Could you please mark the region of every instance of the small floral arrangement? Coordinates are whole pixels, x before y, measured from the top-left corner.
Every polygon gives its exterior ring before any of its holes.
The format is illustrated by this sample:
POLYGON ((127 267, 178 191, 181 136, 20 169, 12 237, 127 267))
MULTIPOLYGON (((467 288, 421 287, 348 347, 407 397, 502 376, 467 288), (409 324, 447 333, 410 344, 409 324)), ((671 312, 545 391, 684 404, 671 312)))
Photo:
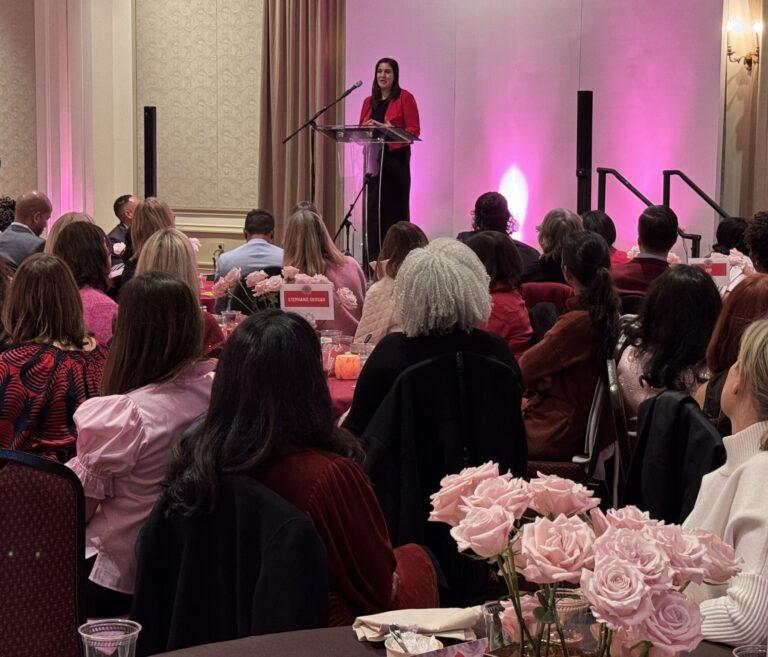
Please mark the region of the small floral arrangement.
MULTIPOLYGON (((681 260, 678 255, 670 251, 667 255, 667 263, 671 266, 677 265, 681 264, 681 260)), ((626 253, 627 257, 631 260, 641 253, 638 245, 633 245, 626 253)))
POLYGON ((126 244, 123 242, 116 242, 112 248, 113 254, 117 256, 122 256, 126 248, 126 244))
POLYGON ((197 238, 188 238, 189 241, 194 253, 198 253, 201 247, 201 243, 199 239, 197 238))
POLYGON ((628 657, 660 657, 694 649, 702 639, 699 606, 682 594, 689 582, 726 582, 741 570, 733 548, 714 535, 703 531, 684 532, 681 527, 654 520, 634 506, 602 512, 593 493, 582 485, 554 475, 541 475, 529 482, 508 474, 500 475, 498 465, 490 462, 443 478, 440 490, 431 496, 433 508, 429 520, 450 524, 460 552, 469 552, 493 566, 508 586, 509 599, 501 602, 500 624, 508 640, 519 645, 520 655, 540 656, 557 654, 567 657, 574 644, 566 639, 557 596, 565 590, 583 597, 595 619, 589 631, 596 642, 595 656, 602 657, 613 654, 628 657), (535 594, 523 594, 520 590, 520 577, 544 587, 535 594))

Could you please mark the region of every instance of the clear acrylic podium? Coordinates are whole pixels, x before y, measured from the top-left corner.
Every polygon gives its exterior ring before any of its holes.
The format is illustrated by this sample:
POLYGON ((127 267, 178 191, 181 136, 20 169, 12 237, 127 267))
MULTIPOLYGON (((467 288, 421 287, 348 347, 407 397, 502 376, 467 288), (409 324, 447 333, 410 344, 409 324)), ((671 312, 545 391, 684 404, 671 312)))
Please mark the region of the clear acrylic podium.
MULTIPOLYGON (((382 168, 384 149, 384 145, 393 143, 410 144, 420 139, 404 129, 388 126, 331 125, 333 126, 316 126, 314 129, 337 143, 354 143, 363 146, 365 165, 365 172, 363 184, 351 205, 347 214, 339 227, 339 232, 343 227, 346 231, 346 246, 349 253, 349 231, 352 227, 350 220, 353 210, 361 195, 365 193, 362 209, 362 265, 366 278, 370 277, 368 241, 367 192, 368 184, 373 176, 379 175, 382 168)), ((380 182, 378 186, 379 194, 379 208, 381 204, 380 198, 382 186, 380 182)), ((379 213, 378 220, 378 229, 380 234, 380 225, 381 219, 379 213)))

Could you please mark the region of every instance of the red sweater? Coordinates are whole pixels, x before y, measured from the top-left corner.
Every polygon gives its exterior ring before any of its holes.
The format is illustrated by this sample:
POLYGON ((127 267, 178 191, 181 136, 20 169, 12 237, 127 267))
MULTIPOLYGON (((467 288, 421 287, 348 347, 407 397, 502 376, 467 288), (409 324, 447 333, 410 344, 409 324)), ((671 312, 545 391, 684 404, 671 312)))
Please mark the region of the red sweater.
POLYGON ((518 359, 530 345, 532 330, 528 313, 524 300, 517 290, 510 290, 497 289, 491 290, 492 304, 492 312, 487 322, 479 326, 478 328, 497 334, 505 340, 514 356, 518 359))
POLYGON ((619 294, 645 294, 648 288, 654 280, 666 271, 669 267, 668 262, 655 258, 637 257, 623 264, 613 266, 611 270, 611 276, 619 294))
MULTIPOLYGON (((385 114, 385 121, 395 127, 404 129, 417 137, 420 135, 420 128, 418 108, 414 96, 408 91, 401 89, 400 94, 396 99, 390 101, 385 114)), ((371 98, 370 96, 365 99, 362 108, 360 118, 360 126, 371 117, 372 113, 371 104, 371 98)), ((389 150, 395 150, 408 145, 406 144, 388 144, 389 150)))

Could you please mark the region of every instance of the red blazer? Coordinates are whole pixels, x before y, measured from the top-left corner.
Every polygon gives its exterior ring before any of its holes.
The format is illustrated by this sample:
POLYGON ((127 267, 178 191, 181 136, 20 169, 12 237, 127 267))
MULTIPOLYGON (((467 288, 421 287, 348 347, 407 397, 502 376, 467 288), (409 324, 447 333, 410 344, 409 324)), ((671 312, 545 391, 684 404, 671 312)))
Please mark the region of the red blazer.
POLYGON ((626 251, 620 251, 613 247, 610 247, 610 259, 612 268, 626 263, 629 261, 626 251))
POLYGON ((620 294, 645 294, 651 283, 669 268, 668 262, 653 258, 635 258, 624 264, 612 267, 611 274, 615 287, 620 294))
MULTIPOLYGON (((418 138, 420 134, 420 128, 418 108, 414 96, 408 91, 401 89, 400 95, 389 103, 385 115, 385 121, 398 128, 403 128, 418 138)), ((362 107, 359 124, 361 125, 366 121, 371 118, 372 113, 371 108, 371 95, 365 99, 362 107)), ((406 146, 408 144, 389 144, 388 149, 393 150, 406 146)))

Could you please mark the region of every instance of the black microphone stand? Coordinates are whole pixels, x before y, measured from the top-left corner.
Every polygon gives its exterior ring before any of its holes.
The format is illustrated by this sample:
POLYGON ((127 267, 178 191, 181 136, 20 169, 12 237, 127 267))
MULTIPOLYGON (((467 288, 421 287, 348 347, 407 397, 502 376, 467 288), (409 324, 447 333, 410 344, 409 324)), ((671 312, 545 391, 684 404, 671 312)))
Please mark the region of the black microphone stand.
POLYGON ((372 174, 366 173, 361 187, 350 206, 338 229, 333 238, 334 243, 336 241, 343 230, 345 230, 345 255, 352 255, 350 248, 350 230, 355 231, 355 227, 350 220, 350 218, 358 201, 368 185, 372 177, 372 174))
POLYGON ((311 203, 315 202, 316 173, 315 138, 316 119, 322 115, 337 104, 353 91, 361 85, 355 85, 341 94, 338 98, 318 111, 299 127, 281 141, 285 144, 304 129, 310 126, 310 163, 311 185, 311 203))

